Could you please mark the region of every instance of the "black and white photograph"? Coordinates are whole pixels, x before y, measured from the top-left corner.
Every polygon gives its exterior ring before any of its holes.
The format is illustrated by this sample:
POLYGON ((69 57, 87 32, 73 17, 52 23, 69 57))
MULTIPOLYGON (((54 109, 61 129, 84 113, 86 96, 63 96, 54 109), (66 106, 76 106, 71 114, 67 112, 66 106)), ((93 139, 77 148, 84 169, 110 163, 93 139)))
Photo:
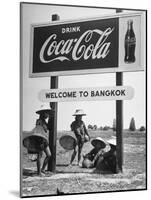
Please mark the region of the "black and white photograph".
POLYGON ((147 10, 140 9, 103 7, 91 6, 33 3, 21 2, 20 7, 20 118, 20 197, 32 197, 95 193, 147 190, 147 118, 146 110, 147 84, 147 55, 146 41, 147 19, 147 10))

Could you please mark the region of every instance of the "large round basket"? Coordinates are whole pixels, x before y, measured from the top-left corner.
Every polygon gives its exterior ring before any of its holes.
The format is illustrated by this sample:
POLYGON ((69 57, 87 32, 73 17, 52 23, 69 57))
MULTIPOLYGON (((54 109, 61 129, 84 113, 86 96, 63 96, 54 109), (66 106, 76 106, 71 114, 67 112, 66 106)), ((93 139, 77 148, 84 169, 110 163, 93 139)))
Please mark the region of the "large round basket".
POLYGON ((40 141, 45 139, 39 136, 33 135, 35 136, 30 136, 23 139, 23 145, 26 149, 27 147, 28 153, 36 154, 34 153, 40 153, 38 152, 42 151, 41 144, 42 142, 40 141))
POLYGON ((69 135, 64 135, 60 138, 59 142, 62 147, 66 150, 73 150, 77 144, 77 142, 75 138, 69 135))

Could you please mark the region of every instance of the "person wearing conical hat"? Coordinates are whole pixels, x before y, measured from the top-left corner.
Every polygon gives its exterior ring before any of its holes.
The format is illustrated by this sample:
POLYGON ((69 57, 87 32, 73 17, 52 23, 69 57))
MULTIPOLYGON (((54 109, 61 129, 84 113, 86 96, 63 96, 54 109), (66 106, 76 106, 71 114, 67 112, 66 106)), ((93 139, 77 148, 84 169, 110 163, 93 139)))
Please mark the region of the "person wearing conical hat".
POLYGON ((79 165, 81 158, 81 153, 84 143, 90 140, 90 137, 86 128, 85 124, 82 120, 82 116, 86 116, 86 115, 82 109, 77 109, 73 115, 74 117, 75 115, 75 119, 71 124, 71 129, 74 133, 76 137, 77 141, 76 145, 75 146, 74 151, 71 157, 71 160, 69 165, 72 165, 72 163, 74 160, 76 156, 77 152, 78 149, 78 165, 79 165))
POLYGON ((37 154, 37 160, 36 158, 37 164, 37 171, 39 175, 43 175, 41 174, 45 173, 45 167, 46 167, 48 163, 50 158, 51 158, 51 154, 48 142, 48 123, 45 121, 54 114, 53 113, 51 109, 45 106, 41 106, 41 108, 37 111, 35 112, 39 115, 39 119, 36 120, 36 125, 34 129, 27 135, 29 136, 24 137, 23 141, 23 145, 27 148, 29 154, 30 153, 37 154), (44 160, 42 168, 41 167, 41 163, 42 153, 45 152, 46 156, 44 160))
POLYGON ((82 167, 87 168, 95 168, 100 157, 107 152, 109 152, 111 148, 109 144, 104 140, 100 137, 98 137, 94 139, 91 142, 91 143, 93 147, 93 148, 90 152, 83 156, 83 158, 84 158, 82 163, 82 167))
POLYGON ((102 172, 104 172, 117 173, 116 164, 116 139, 111 138, 111 140, 110 138, 107 142, 110 146, 111 148, 109 149, 111 150, 105 153, 101 156, 99 158, 96 165, 96 170, 102 172))

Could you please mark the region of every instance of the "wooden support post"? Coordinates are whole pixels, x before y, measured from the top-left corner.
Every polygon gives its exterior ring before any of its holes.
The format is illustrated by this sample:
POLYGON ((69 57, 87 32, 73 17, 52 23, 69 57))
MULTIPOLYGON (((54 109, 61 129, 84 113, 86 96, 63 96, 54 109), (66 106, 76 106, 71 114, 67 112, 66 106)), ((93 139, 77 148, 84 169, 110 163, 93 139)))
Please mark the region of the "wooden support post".
MULTIPOLYGON (((121 100, 117 100, 116 103, 116 134, 117 150, 117 172, 122 172, 123 158, 123 101, 121 100)), ((122 72, 118 72, 117 74, 116 72, 116 86, 122 86, 123 84, 123 74, 122 72)))
MULTIPOLYGON (((57 131, 57 114, 58 106, 56 102, 54 103, 50 103, 50 106, 53 111, 54 111, 54 115, 51 117, 50 118, 48 123, 49 133, 49 145, 51 152, 52 155, 50 161, 49 159, 48 167, 48 171, 50 171, 55 172, 56 168, 56 147, 57 131)), ((50 88, 53 89, 58 88, 58 77, 56 76, 52 76, 50 79, 50 88)), ((56 21, 59 20, 59 16, 55 14, 56 15, 52 15, 52 21, 56 21)))
MULTIPOLYGON (((123 168, 123 101, 121 100, 117 100, 116 103, 116 135, 117 151, 117 172, 122 172, 123 168)), ((122 86, 123 84, 123 73, 121 72, 117 72, 116 75, 116 86, 122 86)), ((116 13, 122 12, 122 9, 116 9, 116 13)))

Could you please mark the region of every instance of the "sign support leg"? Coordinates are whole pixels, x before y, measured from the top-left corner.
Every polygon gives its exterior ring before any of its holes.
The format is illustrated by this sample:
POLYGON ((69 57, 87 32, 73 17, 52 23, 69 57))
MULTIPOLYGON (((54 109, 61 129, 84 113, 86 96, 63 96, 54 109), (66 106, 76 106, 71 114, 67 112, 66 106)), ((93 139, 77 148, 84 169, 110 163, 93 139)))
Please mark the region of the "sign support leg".
MULTIPOLYGON (((56 147, 57 131, 57 111, 58 106, 56 102, 54 103, 50 103, 51 108, 54 112, 54 115, 51 117, 50 118, 48 123, 49 125, 49 145, 51 152, 51 159, 49 160, 48 167, 48 171, 50 171, 55 172, 56 168, 56 147)), ((51 89, 58 88, 58 77, 51 77, 51 89)))
MULTIPOLYGON (((116 147, 117 157, 116 166, 117 172, 122 172, 123 168, 123 101, 121 100, 117 100, 116 103, 116 145, 117 143, 116 147)), ((116 86, 122 86, 123 84, 123 73, 121 72, 117 72, 116 75, 116 86)), ((121 13, 122 11, 122 9, 118 8, 117 10, 116 8, 116 13, 121 13)))
MULTIPOLYGON (((116 148, 117 154, 117 172, 122 172, 123 168, 122 170, 123 160, 123 101, 121 100, 116 100, 116 144, 117 144, 116 146, 117 150, 116 148)), ((123 73, 121 72, 117 72, 116 75, 116 86, 122 86, 123 84, 123 73)))
MULTIPOLYGON (((51 151, 51 159, 49 160, 48 167, 48 171, 50 171, 55 172, 56 168, 56 147, 57 131, 57 117, 58 105, 55 101, 55 103, 50 103, 50 106, 53 111, 54 111, 54 115, 51 117, 50 118, 48 123, 49 133, 49 147, 51 151)), ((50 79, 50 89, 53 89, 58 88, 58 76, 52 76, 50 79)), ((59 16, 55 14, 56 15, 52 15, 52 21, 56 21, 59 20, 59 16)))

